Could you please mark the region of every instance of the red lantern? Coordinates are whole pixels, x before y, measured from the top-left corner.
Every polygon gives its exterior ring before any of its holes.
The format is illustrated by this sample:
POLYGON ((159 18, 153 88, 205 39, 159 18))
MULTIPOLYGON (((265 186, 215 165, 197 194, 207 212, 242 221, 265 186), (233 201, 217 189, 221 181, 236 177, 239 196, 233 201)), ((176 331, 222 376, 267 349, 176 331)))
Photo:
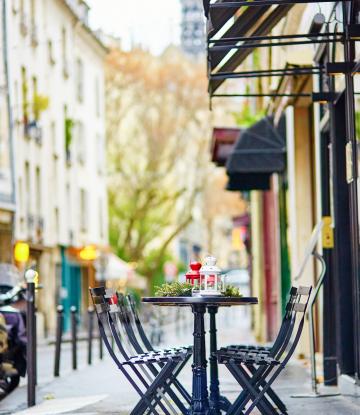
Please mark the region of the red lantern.
POLYGON ((191 284, 193 287, 197 287, 199 286, 200 278, 200 272, 201 266, 202 266, 200 262, 191 262, 190 265, 190 269, 186 274, 186 283, 187 283, 191 284))

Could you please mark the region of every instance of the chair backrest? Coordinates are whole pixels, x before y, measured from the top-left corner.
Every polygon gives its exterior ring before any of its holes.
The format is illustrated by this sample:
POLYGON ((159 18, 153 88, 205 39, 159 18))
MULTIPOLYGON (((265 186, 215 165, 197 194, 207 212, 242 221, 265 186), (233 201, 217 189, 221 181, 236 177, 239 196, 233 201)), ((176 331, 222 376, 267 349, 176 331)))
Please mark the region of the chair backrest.
POLYGON ((291 333, 293 327, 292 322, 294 317, 293 312, 293 304, 297 301, 298 297, 298 289, 295 287, 291 287, 289 294, 289 298, 285 308, 285 313, 277 336, 274 342, 270 352, 270 356, 276 357, 282 349, 284 343, 291 333))
POLYGON ((139 354, 143 353, 147 351, 141 343, 140 336, 138 339, 135 320, 125 296, 121 293, 117 293, 118 301, 118 305, 121 313, 123 317, 122 324, 131 345, 135 352, 139 354))
MULTIPOLYGON (((111 341, 108 336, 114 337, 112 327, 114 323, 110 310, 114 305, 114 298, 105 287, 98 287, 94 288, 89 289, 92 300, 97 317, 98 321, 100 335, 110 355, 120 369, 124 362, 123 359, 120 360, 117 355, 112 348, 111 341)), ((126 354, 121 356, 127 360, 126 354)), ((115 342, 117 340, 114 338, 115 342)))
POLYGON ((137 328, 138 332, 143 344, 148 351, 153 351, 154 349, 142 325, 140 318, 138 314, 135 300, 133 296, 134 295, 128 294, 127 296, 127 300, 137 328))
POLYGON ((298 301, 295 302, 293 306, 293 312, 294 316, 293 323, 294 326, 292 330, 291 336, 287 339, 284 350, 283 358, 281 363, 284 367, 293 354, 297 346, 301 336, 305 320, 305 317, 312 290, 312 287, 306 287, 300 286, 297 291, 298 295, 298 301))

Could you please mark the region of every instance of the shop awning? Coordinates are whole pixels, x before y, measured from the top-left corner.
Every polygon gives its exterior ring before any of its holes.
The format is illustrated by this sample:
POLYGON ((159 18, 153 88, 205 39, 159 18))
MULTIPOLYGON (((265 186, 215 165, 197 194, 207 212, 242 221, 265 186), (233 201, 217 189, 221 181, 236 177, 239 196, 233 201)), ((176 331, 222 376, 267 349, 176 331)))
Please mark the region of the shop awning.
POLYGON ((267 190, 270 186, 270 178, 273 173, 280 173, 284 171, 286 167, 286 130, 285 117, 281 118, 277 126, 274 125, 273 117, 266 116, 242 133, 235 145, 234 150, 229 157, 226 164, 227 173, 229 177, 227 190, 267 190))
POLYGON ((147 282, 146 278, 136 273, 133 267, 113 253, 108 253, 95 263, 96 273, 96 279, 99 281, 106 281, 108 286, 121 287, 128 287, 143 290, 147 289, 147 282))
POLYGON ((234 148, 235 143, 239 138, 242 131, 238 128, 222 128, 216 127, 213 129, 212 140, 212 161, 219 166, 225 166, 227 160, 229 156, 232 152, 234 148))
POLYGON ((242 173, 233 174, 229 175, 228 184, 227 182, 226 190, 233 191, 242 191, 261 190, 265 191, 270 189, 270 182, 271 174, 263 173, 248 173, 250 174, 242 173))
POLYGON ((249 128, 243 132, 236 144, 234 150, 228 159, 226 166, 228 174, 243 173, 271 173, 284 171, 285 167, 286 139, 285 141, 285 116, 281 119, 277 128, 274 125, 272 117, 266 116, 249 128))

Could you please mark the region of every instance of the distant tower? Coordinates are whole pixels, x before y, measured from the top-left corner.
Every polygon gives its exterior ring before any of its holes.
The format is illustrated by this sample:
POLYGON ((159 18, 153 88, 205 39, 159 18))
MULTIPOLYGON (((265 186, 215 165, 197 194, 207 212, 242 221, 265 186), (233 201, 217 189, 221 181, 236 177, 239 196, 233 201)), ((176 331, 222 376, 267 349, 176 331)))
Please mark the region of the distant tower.
POLYGON ((203 7, 202 0, 181 0, 182 10, 181 35, 181 45, 184 52, 194 57, 198 57, 205 54, 205 18, 203 12, 203 7))

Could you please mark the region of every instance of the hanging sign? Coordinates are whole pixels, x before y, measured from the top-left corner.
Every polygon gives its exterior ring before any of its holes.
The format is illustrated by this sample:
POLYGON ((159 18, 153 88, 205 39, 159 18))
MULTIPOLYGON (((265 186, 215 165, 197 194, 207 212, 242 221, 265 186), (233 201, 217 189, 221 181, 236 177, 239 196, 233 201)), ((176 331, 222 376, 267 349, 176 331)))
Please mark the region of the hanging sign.
POLYGON ((327 216, 323 217, 322 240, 322 244, 323 248, 327 249, 331 249, 334 248, 334 230, 332 224, 332 220, 331 216, 327 216))

